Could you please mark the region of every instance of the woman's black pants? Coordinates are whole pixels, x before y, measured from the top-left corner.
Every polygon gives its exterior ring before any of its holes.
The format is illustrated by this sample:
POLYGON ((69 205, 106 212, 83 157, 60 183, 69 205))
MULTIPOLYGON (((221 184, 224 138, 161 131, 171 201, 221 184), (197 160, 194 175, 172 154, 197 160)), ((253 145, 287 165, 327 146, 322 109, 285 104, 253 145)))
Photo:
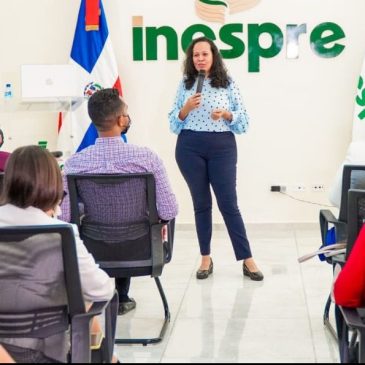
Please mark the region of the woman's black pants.
POLYGON ((195 215, 195 220, 201 255, 210 255, 211 251, 212 223, 212 203, 211 186, 215 195, 219 209, 222 215, 232 243, 237 261, 252 257, 251 251, 244 224, 237 203, 236 183, 237 165, 237 148, 234 134, 230 132, 198 132, 187 130, 182 130, 178 137, 175 154, 177 163, 182 174, 187 183, 192 197, 195 215))

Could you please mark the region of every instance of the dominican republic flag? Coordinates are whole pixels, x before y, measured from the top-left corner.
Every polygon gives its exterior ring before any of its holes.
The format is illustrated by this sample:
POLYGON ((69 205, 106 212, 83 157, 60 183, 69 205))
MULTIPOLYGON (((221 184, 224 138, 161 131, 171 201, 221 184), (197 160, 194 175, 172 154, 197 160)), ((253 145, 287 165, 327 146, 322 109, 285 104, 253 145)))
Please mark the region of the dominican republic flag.
POLYGON ((67 113, 63 118, 61 114, 59 116, 59 124, 58 149, 64 152, 64 156, 68 157, 72 154, 94 144, 97 137, 97 132, 88 115, 87 108, 87 100, 94 92, 103 88, 108 88, 115 87, 122 95, 121 85, 116 62, 110 38, 104 9, 102 4, 102 0, 81 0, 80 8, 71 53, 71 58, 70 63, 75 65, 78 75, 77 80, 79 91, 77 94, 83 94, 84 98, 73 103, 71 107, 71 113, 67 113))

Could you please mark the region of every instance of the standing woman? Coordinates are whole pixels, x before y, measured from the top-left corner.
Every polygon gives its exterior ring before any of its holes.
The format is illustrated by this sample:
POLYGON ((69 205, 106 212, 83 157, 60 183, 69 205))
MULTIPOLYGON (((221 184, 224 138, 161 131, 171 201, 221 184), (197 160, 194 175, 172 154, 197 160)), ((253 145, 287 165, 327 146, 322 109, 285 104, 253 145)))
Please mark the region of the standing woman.
POLYGON ((248 117, 244 108, 239 90, 234 82, 228 75, 219 51, 213 41, 205 37, 201 37, 192 41, 187 50, 184 66, 184 77, 179 86, 173 109, 169 114, 170 130, 178 135, 176 150, 176 160, 180 170, 188 185, 193 201, 196 226, 202 259, 197 275, 197 279, 206 279, 213 271, 213 262, 211 258, 212 215, 212 198, 210 188, 212 186, 221 213, 224 219, 234 250, 237 261, 243 260, 243 274, 256 281, 261 281, 264 277, 253 260, 243 221, 237 203, 236 183, 237 157, 237 149, 234 133, 240 134, 246 132, 248 125, 248 117), (198 74, 201 70, 205 72, 202 93, 196 93, 197 79, 198 74))

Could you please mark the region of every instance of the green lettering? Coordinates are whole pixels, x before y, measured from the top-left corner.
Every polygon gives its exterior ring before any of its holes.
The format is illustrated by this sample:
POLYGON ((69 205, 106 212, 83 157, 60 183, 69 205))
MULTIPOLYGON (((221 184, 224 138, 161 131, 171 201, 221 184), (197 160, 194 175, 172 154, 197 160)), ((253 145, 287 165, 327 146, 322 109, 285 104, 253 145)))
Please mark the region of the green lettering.
POLYGON ((320 24, 314 28, 310 36, 311 47, 314 52, 321 57, 328 58, 336 57, 344 50, 345 46, 341 44, 336 43, 331 47, 325 47, 330 43, 334 42, 341 39, 345 38, 345 34, 341 27, 334 23, 330 22, 326 22, 320 24), (330 32, 331 34, 326 36, 322 36, 326 32, 330 32))
POLYGON ((261 24, 248 24, 248 64, 249 72, 260 72, 260 57, 271 58, 277 55, 281 50, 283 46, 283 34, 279 27, 272 23, 265 23, 261 24), (272 41, 271 45, 267 48, 262 48, 260 44, 260 36, 265 33, 270 34, 272 41))
POLYGON ((133 60, 136 61, 143 61, 143 28, 141 27, 133 27, 133 60))
POLYGON ((216 37, 213 30, 207 26, 203 24, 194 24, 186 29, 182 35, 181 40, 181 44, 184 51, 184 53, 194 38, 195 33, 201 33, 201 36, 205 36, 210 39, 214 40, 217 38, 216 37))
POLYGON ((307 30, 306 25, 307 24, 296 25, 292 24, 288 24, 286 28, 287 29, 286 33, 287 41, 286 50, 286 54, 288 59, 295 59, 299 58, 299 37, 301 34, 305 34, 307 30))
POLYGON ((231 49, 225 50, 221 50, 222 57, 228 59, 232 59, 240 57, 244 53, 245 49, 245 45, 241 39, 233 35, 233 33, 243 33, 243 24, 236 23, 234 24, 227 24, 222 27, 219 34, 222 41, 223 42, 231 47, 231 49))
POLYGON ((178 60, 178 37, 176 31, 171 27, 167 26, 163 26, 158 28, 154 27, 146 27, 146 60, 158 60, 158 37, 163 35, 166 39, 167 60, 178 60))

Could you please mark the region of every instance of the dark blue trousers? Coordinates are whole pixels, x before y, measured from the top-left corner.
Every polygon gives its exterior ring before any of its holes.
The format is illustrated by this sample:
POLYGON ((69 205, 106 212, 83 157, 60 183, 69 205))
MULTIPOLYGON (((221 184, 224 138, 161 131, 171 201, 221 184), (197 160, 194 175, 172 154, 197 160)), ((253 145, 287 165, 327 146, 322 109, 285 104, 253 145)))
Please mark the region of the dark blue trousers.
POLYGON ((180 170, 189 187, 193 202, 195 215, 195 220, 201 255, 210 255, 211 251, 212 223, 212 203, 211 186, 215 195, 219 209, 222 215, 230 237, 237 261, 252 257, 250 247, 245 228, 237 203, 236 182, 237 160, 237 148, 234 134, 230 132, 198 132, 187 130, 182 130, 178 137, 175 154, 176 160, 180 170))

